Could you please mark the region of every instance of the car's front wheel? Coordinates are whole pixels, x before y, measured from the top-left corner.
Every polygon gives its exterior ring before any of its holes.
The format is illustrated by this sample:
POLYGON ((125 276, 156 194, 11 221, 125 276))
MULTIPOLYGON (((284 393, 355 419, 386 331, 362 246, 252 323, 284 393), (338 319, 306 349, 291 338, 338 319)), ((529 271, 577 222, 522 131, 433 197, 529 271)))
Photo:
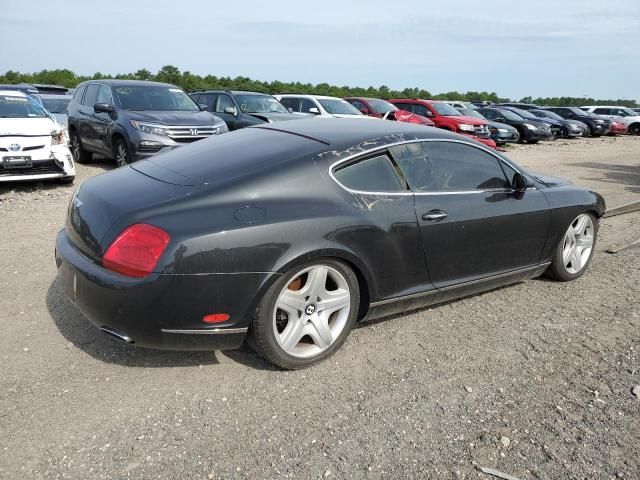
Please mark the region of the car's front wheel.
POLYGON ((590 213, 584 213, 577 216, 568 227, 563 237, 558 244, 554 253, 550 267, 547 271, 547 275, 559 281, 568 281, 573 280, 581 276, 585 271, 592 258, 596 243, 597 237, 598 224, 596 218, 590 213))
POLYGON ((125 166, 130 164, 132 160, 128 146, 125 140, 120 137, 116 137, 114 144, 114 154, 117 166, 120 167, 125 166))
POLYGON ((359 308, 360 294, 356 275, 349 267, 340 261, 326 259, 313 262, 297 268, 279 278, 267 291, 255 312, 251 328, 251 344, 258 353, 272 363, 284 369, 297 369, 309 366, 327 358, 337 351, 346 339, 356 320, 359 308))

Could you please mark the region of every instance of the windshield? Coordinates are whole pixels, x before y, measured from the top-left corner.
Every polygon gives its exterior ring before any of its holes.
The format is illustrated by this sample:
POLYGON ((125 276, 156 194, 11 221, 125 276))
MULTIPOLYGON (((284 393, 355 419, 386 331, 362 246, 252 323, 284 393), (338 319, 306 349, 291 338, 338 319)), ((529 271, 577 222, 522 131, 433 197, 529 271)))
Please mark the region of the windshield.
POLYGON ((556 120, 564 120, 562 117, 555 113, 550 111, 544 110, 536 110, 532 111, 538 116, 544 118, 548 118, 556 120))
POLYGON ((632 110, 629 108, 624 108, 620 107, 620 111, 621 110, 628 116, 638 116, 638 112, 636 112, 632 110))
POLYGON ((67 107, 70 101, 71 97, 61 96, 56 96, 56 98, 42 98, 43 105, 47 111, 51 113, 60 114, 66 114, 67 107))
POLYGON ((384 114, 390 111, 395 111, 399 109, 396 106, 386 101, 382 100, 375 99, 367 100, 369 105, 376 113, 380 114, 384 114))
POLYGON ((436 110, 439 115, 450 116, 461 116, 460 112, 450 105, 445 103, 439 102, 435 102, 430 105, 436 110))
POLYGON ((318 99, 319 102, 326 111, 330 114, 360 115, 362 115, 362 113, 345 100, 335 99, 318 99))
POLYGON ((539 118, 529 112, 521 109, 515 108, 510 108, 509 110, 514 112, 518 115, 524 118, 530 119, 534 119, 539 118))
POLYGON ((0 95, 0 118, 45 118, 49 116, 47 114, 43 109, 36 101, 29 97, 6 95, 0 95))
POLYGON ((200 110, 197 104, 182 90, 176 87, 154 86, 144 85, 146 86, 120 86, 115 88, 115 93, 122 108, 126 110, 173 111, 188 111, 195 112, 200 110))
POLYGON ((486 120, 486 118, 481 114, 475 110, 471 109, 459 109, 459 111, 462 115, 474 117, 482 120, 486 120))
POLYGON ((517 114, 510 110, 504 109, 500 109, 498 110, 505 118, 505 119, 513 121, 522 121, 523 117, 518 114, 517 114))
POLYGON ((275 98, 268 95, 263 95, 252 94, 248 95, 237 95, 235 96, 240 106, 240 109, 245 113, 289 113, 280 102, 278 102, 275 98))

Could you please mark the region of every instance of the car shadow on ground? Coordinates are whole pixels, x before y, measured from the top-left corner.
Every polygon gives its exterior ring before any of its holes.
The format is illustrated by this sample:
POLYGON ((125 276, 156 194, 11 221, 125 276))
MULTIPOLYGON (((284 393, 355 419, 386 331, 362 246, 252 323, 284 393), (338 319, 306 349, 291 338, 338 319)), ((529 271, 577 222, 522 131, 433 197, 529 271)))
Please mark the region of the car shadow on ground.
POLYGON ((195 352, 173 351, 140 348, 119 341, 105 334, 90 323, 66 297, 60 283, 55 279, 47 290, 46 301, 47 308, 56 326, 66 340, 96 359, 105 362, 130 367, 162 368, 167 367, 190 367, 204 365, 219 364, 215 352, 195 352))
POLYGON ((622 165, 594 162, 581 162, 570 165, 592 169, 602 176, 597 179, 607 183, 614 183, 624 185, 625 190, 634 193, 640 193, 640 165, 622 165))

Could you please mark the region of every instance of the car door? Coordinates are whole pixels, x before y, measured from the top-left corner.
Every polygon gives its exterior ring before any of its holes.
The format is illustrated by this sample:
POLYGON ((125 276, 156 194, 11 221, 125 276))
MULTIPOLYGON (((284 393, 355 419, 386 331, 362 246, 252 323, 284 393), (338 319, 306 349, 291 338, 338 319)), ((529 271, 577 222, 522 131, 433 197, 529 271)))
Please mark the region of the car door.
POLYGON ((546 241, 550 219, 549 205, 543 193, 533 188, 523 192, 514 192, 510 181, 517 170, 497 156, 481 148, 463 142, 439 140, 409 143, 391 147, 390 151, 415 194, 415 207, 430 278, 436 287, 440 288, 512 271, 538 264, 546 241))
MULTIPOLYGON (((111 130, 113 122, 113 113, 101 112, 95 112, 95 109, 93 112, 93 118, 91 123, 92 131, 91 135, 94 141, 95 148, 103 152, 110 154, 112 153, 110 140, 111 134, 111 130)), ((110 86, 104 85, 100 85, 95 103, 105 103, 114 107, 114 103, 110 86)))
POLYGON ((349 224, 357 227, 350 226, 339 230, 334 235, 341 244, 350 246, 367 266, 376 282, 373 295, 379 300, 405 296, 435 289, 428 276, 414 204, 414 196, 408 189, 406 183, 400 176, 387 151, 383 151, 363 156, 357 159, 347 161, 333 169, 332 174, 336 181, 350 192, 345 212, 354 217, 349 224))
POLYGON ((82 104, 79 108, 79 130, 81 141, 84 147, 92 151, 97 151, 97 141, 94 128, 94 106, 96 102, 100 84, 89 84, 87 87, 82 104))
POLYGON ((217 94, 213 104, 212 112, 224 120, 230 130, 235 130, 247 125, 241 125, 239 118, 242 114, 235 106, 234 102, 228 94, 217 94), (237 112, 234 114, 224 110, 232 107, 237 112))

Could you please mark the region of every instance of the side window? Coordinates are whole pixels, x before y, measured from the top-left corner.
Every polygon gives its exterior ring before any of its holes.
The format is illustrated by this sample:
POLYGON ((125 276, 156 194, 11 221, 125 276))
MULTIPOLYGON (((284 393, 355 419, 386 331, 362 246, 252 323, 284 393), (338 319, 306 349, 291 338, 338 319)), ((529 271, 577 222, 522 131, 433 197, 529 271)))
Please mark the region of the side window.
POLYGON ((304 113, 311 113, 310 110, 312 108, 318 108, 316 104, 311 100, 310 99, 302 98, 301 101, 300 107, 300 111, 304 113))
POLYGON ((360 101, 351 99, 353 100, 349 100, 349 104, 350 103, 357 109, 361 111, 363 111, 363 110, 368 112, 368 110, 364 104, 360 101))
POLYGON ((299 106, 299 99, 294 97, 285 97, 280 100, 280 102, 284 107, 288 109, 291 108, 294 112, 298 112, 300 111, 299 106))
POLYGON ((92 106, 96 103, 98 92, 100 85, 98 84, 91 84, 87 86, 87 91, 84 98, 83 105, 88 106, 92 106))
POLYGON ((225 94, 221 94, 218 98, 217 106, 215 111, 218 112, 224 112, 225 108, 230 107, 235 107, 233 103, 233 102, 229 96, 225 94))
POLYGON ((105 85, 101 85, 98 92, 97 98, 95 103, 106 103, 110 105, 113 105, 113 100, 110 87, 109 87, 105 85))
POLYGON ((197 99, 197 103, 201 104, 205 104, 210 112, 214 112, 214 106, 216 98, 217 100, 217 95, 213 94, 201 94, 198 100, 197 99))
POLYGON ((423 105, 418 104, 414 104, 413 107, 413 113, 426 117, 428 117, 432 116, 431 112, 423 105))
POLYGON ((594 108, 594 113, 598 114, 599 115, 609 115, 613 114, 611 111, 611 109, 605 108, 596 108, 595 110, 594 108))
POLYGON ((82 102, 82 98, 86 89, 86 86, 82 86, 77 89, 74 95, 73 100, 78 103, 80 103, 82 102))
POLYGON ((489 120, 493 120, 497 119, 497 114, 495 111, 491 110, 481 110, 480 112, 483 116, 489 120))
POLYGON ((475 147, 459 143, 458 142, 426 142, 405 144, 391 147, 390 151, 404 174, 412 190, 427 192, 453 192, 510 188, 510 184, 497 158, 475 147))
POLYGON ((396 103, 394 104, 398 109, 410 112, 413 112, 413 106, 412 104, 404 103, 396 103))
POLYGON ((349 164, 334 171, 334 176, 341 184, 350 189, 354 190, 372 192, 396 192, 405 190, 401 182, 389 157, 385 154, 362 160, 356 163, 349 164))

